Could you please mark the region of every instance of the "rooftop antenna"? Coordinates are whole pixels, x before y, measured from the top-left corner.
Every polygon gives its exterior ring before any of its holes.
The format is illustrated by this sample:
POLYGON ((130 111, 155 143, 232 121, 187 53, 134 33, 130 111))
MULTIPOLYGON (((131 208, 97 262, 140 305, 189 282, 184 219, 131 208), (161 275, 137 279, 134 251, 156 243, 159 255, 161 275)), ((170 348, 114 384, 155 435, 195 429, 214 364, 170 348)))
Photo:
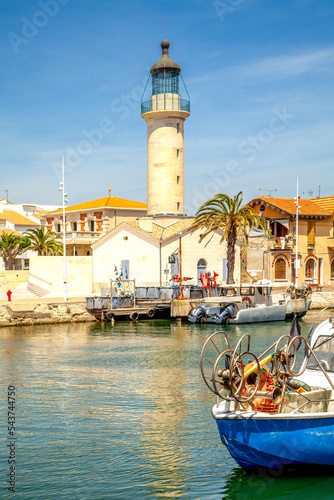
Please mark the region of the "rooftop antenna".
POLYGON ((5 189, 4 191, 6 194, 6 201, 8 202, 9 201, 8 196, 8 189, 5 189))
POLYGON ((319 197, 318 195, 319 199, 321 197, 320 194, 321 186, 319 184, 319 197))
POLYGON ((111 184, 108 184, 109 190, 109 198, 111 195, 111 184))
POLYGON ((164 17, 164 24, 165 36, 165 40, 166 38, 166 14, 164 17))
POLYGON ((272 192, 277 192, 277 189, 261 189, 260 187, 260 191, 265 191, 269 192, 269 197, 270 197, 272 192))

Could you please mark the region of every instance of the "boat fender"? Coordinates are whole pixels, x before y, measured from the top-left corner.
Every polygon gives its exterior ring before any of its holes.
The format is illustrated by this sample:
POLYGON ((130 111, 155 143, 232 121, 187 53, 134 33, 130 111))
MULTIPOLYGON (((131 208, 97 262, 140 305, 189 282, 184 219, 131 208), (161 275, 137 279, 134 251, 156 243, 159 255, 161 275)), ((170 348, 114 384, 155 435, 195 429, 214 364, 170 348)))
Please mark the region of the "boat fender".
POLYGON ((113 312, 109 311, 110 312, 106 312, 105 315, 105 319, 109 321, 112 321, 110 320, 114 319, 115 316, 113 312))
POLYGON ((136 311, 135 311, 130 314, 130 318, 133 322, 134 321, 138 320, 139 316, 138 312, 136 311))
POLYGON ((155 314, 155 310, 153 309, 149 309, 151 310, 148 310, 147 314, 148 318, 153 318, 155 314))

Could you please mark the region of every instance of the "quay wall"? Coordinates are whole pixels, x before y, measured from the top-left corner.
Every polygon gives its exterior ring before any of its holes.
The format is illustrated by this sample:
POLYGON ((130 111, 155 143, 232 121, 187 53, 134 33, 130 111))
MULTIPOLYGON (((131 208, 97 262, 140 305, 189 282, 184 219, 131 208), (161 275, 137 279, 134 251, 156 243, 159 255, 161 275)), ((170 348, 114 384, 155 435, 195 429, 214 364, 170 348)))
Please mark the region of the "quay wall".
POLYGON ((85 302, 69 302, 67 303, 38 303, 16 304, 12 303, 7 305, 0 305, 0 327, 24 325, 42 324, 49 323, 85 322, 97 321, 95 317, 88 313, 85 302))
MULTIPOLYGON (((46 302, 41 299, 41 302, 17 303, 11 303, 0 305, 0 327, 52 323, 83 322, 94 322, 98 320, 86 310, 86 301, 68 302, 46 302)), ((196 300, 173 300, 171 304, 171 318, 186 317, 189 313, 190 309, 196 305, 196 300)), ((314 292, 312 295, 312 301, 310 309, 321 309, 331 304, 334 304, 334 292, 314 292)))
POLYGON ((311 304, 310 309, 321 309, 331 304, 334 306, 334 292, 313 292, 311 297, 312 301, 311 304))

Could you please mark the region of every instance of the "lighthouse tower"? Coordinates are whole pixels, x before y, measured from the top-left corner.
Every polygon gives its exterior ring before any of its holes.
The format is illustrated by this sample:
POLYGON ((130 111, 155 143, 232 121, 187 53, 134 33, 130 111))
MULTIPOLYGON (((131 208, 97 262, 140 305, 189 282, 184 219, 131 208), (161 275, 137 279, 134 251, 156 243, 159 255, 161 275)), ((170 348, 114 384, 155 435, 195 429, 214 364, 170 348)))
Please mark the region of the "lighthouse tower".
POLYGON ((184 215, 184 122, 190 114, 190 101, 181 98, 179 91, 179 78, 181 70, 180 66, 170 58, 169 53, 170 42, 166 39, 161 42, 162 58, 152 66, 150 71, 152 78, 152 92, 149 100, 141 103, 141 115, 147 123, 147 171, 148 175, 147 188, 147 215, 163 214, 178 215, 184 215))

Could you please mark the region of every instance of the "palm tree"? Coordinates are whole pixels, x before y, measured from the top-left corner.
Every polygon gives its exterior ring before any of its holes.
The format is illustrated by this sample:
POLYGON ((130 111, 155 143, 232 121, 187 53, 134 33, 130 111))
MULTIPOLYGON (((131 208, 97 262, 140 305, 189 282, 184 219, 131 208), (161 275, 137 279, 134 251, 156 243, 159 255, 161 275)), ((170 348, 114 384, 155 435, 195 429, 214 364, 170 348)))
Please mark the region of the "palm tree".
POLYGON ((30 245, 30 241, 28 237, 15 235, 14 233, 9 233, 2 232, 0 239, 0 256, 3 260, 5 265, 5 270, 9 270, 13 269, 13 262, 16 257, 24 252, 30 245))
POLYGON ((235 247, 238 235, 243 237, 245 244, 244 253, 247 247, 249 231, 253 227, 260 227, 265 230, 266 224, 263 218, 255 214, 252 208, 247 205, 242 205, 242 191, 232 198, 224 194, 218 194, 200 206, 195 216, 195 219, 191 227, 192 233, 200 228, 205 230, 200 236, 200 242, 210 234, 212 235, 206 245, 210 242, 217 230, 222 231, 221 242, 227 239, 227 269, 228 271, 227 284, 234 284, 234 280, 233 276, 235 263, 235 247))
POLYGON ((39 256, 54 255, 63 255, 62 240, 51 231, 46 229, 43 226, 36 229, 31 229, 27 230, 24 234, 29 238, 30 242, 29 249, 37 251, 39 256))

